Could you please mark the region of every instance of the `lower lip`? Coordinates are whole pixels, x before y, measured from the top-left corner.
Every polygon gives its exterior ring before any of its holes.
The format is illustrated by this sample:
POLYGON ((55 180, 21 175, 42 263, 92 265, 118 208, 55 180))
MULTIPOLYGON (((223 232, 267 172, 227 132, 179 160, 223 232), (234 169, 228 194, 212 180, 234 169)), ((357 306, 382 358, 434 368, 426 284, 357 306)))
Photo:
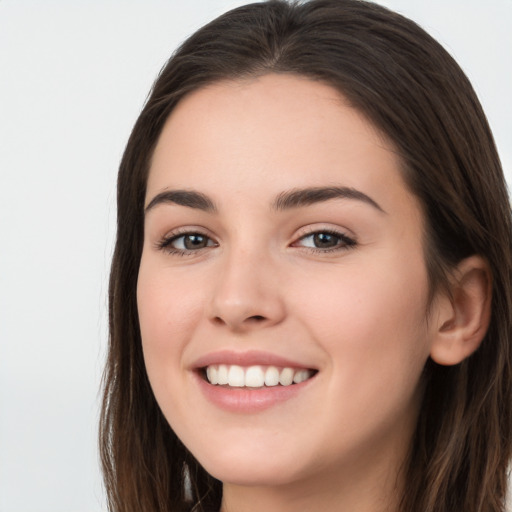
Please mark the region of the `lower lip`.
POLYGON ((200 388, 205 397, 215 405, 230 412, 250 413, 262 411, 294 398, 308 386, 315 377, 314 376, 304 382, 287 386, 277 386, 258 388, 232 388, 215 385, 209 383, 196 372, 196 378, 200 388))

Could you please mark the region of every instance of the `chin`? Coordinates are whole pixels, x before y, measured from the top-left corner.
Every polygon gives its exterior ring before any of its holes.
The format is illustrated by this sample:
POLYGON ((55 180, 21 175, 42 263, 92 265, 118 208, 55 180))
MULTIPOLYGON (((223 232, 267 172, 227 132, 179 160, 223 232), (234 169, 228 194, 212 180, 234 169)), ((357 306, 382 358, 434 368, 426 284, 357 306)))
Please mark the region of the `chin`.
POLYGON ((271 453, 261 453, 254 457, 241 456, 239 451, 237 455, 235 450, 232 456, 217 457, 206 460, 198 459, 208 473, 224 483, 243 486, 271 486, 288 484, 300 478, 300 470, 296 467, 297 457, 286 461, 279 460, 275 460, 271 453))

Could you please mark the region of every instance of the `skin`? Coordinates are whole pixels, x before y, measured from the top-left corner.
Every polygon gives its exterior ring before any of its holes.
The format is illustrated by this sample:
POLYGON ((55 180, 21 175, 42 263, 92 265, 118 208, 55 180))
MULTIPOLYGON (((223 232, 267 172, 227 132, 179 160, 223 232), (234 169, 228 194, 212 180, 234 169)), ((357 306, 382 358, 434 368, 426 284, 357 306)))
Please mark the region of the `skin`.
MULTIPOLYGON (((327 85, 294 76, 269 74, 254 80, 217 83, 184 97, 168 119, 154 153, 148 181, 146 206, 162 191, 193 190, 208 196, 218 209, 214 212, 166 201, 151 206, 146 212, 144 245, 137 289, 138 306, 146 368, 157 400, 171 427, 208 472, 224 482, 223 512, 328 510, 359 512, 394 511, 402 482, 400 470, 409 446, 421 398, 420 376, 436 335, 436 322, 427 321, 428 284, 422 240, 423 224, 420 206, 401 178, 400 163, 390 143, 336 91, 327 85), (276 406, 254 412, 227 411, 210 402, 200 389, 194 362, 217 349, 234 352, 261 351, 292 359, 319 372, 298 394, 276 406), (272 206, 278 196, 293 189, 334 186, 355 189, 373 200, 378 206, 359 198, 336 198, 279 210, 272 206), (335 248, 317 248, 311 234, 327 231, 347 236, 355 243, 347 245, 334 236, 335 248), (209 242, 204 248, 183 250, 183 233, 200 233, 209 242)), ((440 317, 434 303, 431 316, 440 317)))

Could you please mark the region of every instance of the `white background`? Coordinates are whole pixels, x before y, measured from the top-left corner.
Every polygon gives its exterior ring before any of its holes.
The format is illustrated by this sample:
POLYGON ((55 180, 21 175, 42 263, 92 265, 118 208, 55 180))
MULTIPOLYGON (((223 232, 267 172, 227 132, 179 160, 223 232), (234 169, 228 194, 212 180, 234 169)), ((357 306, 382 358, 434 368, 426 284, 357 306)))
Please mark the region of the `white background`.
MULTIPOLYGON (((105 509, 96 452, 99 386, 107 334, 106 321, 108 269, 114 234, 116 169, 131 128, 141 108, 152 81, 177 44, 205 22, 229 8, 246 2, 223 0, 105 0, 101 1, 55 0, 0 0, 0 512, 97 512, 105 509)), ((384 4, 412 17, 447 47, 469 75, 488 115, 510 183, 512 175, 512 0, 381 0, 384 4)))

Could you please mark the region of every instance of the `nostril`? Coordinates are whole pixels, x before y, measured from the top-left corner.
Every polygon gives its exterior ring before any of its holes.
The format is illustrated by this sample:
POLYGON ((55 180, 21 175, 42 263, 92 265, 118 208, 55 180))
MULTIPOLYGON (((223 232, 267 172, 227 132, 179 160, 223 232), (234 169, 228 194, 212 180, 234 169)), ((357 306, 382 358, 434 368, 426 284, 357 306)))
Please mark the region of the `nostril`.
POLYGON ((248 320, 251 320, 256 322, 260 322, 266 319, 264 317, 260 315, 255 315, 248 318, 248 320))
POLYGON ((268 317, 261 315, 240 315, 239 317, 217 316, 212 317, 211 320, 215 325, 220 326, 227 326, 235 330, 247 328, 254 327, 265 324, 266 321, 268 321, 268 317))

